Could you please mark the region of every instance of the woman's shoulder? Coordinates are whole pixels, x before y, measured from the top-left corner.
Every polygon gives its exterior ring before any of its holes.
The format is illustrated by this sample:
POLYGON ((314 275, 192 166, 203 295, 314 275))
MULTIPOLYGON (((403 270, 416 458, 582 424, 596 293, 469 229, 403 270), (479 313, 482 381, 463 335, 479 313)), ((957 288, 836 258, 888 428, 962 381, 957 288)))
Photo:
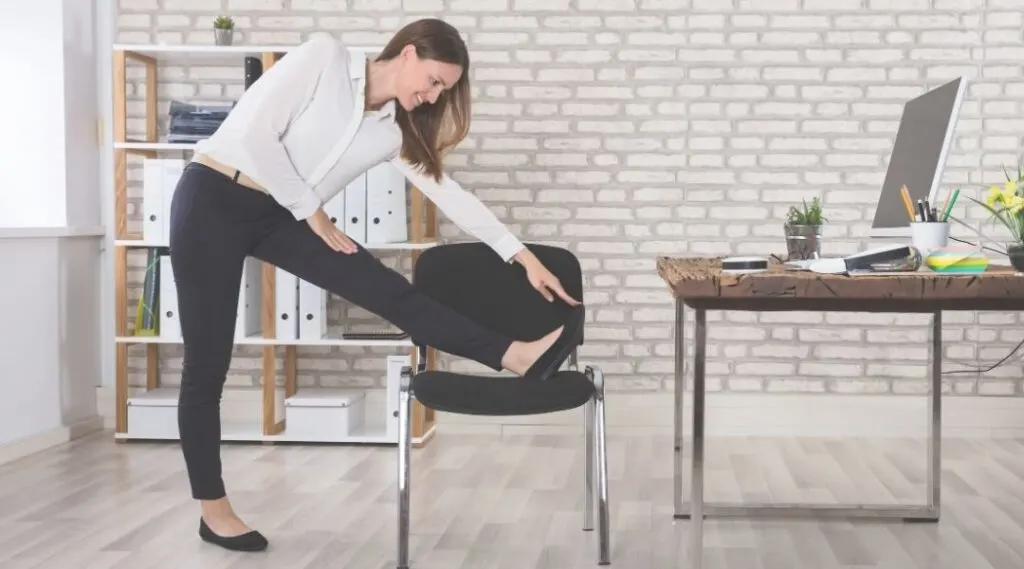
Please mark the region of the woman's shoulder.
POLYGON ((347 55, 349 50, 343 41, 336 37, 326 32, 312 32, 303 44, 306 49, 324 54, 334 54, 347 55))
POLYGON ((341 39, 326 32, 314 32, 309 35, 302 47, 317 54, 317 56, 339 63, 350 72, 353 70, 347 68, 354 65, 358 66, 366 55, 352 49, 341 39))

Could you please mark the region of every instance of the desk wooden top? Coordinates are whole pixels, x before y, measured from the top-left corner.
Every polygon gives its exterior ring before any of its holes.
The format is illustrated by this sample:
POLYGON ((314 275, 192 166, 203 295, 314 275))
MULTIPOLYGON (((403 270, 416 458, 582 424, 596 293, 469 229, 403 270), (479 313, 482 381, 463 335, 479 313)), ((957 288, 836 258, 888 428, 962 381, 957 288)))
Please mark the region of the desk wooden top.
POLYGON ((771 263, 768 271, 741 275, 722 273, 721 258, 696 257, 688 258, 658 257, 657 262, 658 273, 668 285, 672 295, 694 308, 749 310, 822 310, 888 312, 930 312, 938 310, 1024 310, 1024 275, 1018 275, 1011 267, 995 266, 978 275, 941 274, 926 270, 913 273, 859 275, 855 276, 822 274, 790 269, 775 260, 771 263))

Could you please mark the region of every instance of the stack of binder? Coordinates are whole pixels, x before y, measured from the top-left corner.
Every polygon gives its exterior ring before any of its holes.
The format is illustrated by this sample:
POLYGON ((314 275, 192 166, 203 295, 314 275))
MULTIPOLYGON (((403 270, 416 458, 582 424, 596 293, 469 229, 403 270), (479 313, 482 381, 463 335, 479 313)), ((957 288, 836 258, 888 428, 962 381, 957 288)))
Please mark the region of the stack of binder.
POLYGON ((234 104, 202 105, 185 103, 177 100, 170 102, 169 113, 168 142, 175 143, 193 143, 210 137, 219 127, 227 117, 234 104))

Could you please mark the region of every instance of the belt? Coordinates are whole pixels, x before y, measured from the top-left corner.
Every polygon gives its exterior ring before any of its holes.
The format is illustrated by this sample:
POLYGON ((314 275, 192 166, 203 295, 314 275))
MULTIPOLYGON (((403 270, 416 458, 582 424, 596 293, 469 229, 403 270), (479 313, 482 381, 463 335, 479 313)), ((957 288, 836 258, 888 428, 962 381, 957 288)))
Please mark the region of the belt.
POLYGON ((267 190, 239 170, 224 164, 206 155, 201 154, 197 154, 192 158, 192 162, 200 163, 232 179, 235 183, 256 191, 267 193, 267 190))

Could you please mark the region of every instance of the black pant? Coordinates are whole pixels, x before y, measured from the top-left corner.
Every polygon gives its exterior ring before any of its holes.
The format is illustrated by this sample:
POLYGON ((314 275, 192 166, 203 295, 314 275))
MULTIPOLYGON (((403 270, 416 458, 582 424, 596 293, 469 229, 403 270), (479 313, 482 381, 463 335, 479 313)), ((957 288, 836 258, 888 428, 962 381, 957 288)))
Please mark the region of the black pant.
POLYGON ((404 276, 385 266, 363 248, 351 255, 331 250, 304 221, 297 220, 269 195, 236 184, 231 179, 199 163, 188 164, 176 188, 171 210, 170 255, 178 296, 179 315, 184 345, 184 360, 178 411, 180 439, 194 499, 215 499, 225 496, 219 451, 221 437, 220 401, 233 350, 235 321, 244 261, 247 256, 258 258, 341 297, 395 324, 417 342, 501 370, 501 358, 513 340, 480 326, 419 292, 404 276))

